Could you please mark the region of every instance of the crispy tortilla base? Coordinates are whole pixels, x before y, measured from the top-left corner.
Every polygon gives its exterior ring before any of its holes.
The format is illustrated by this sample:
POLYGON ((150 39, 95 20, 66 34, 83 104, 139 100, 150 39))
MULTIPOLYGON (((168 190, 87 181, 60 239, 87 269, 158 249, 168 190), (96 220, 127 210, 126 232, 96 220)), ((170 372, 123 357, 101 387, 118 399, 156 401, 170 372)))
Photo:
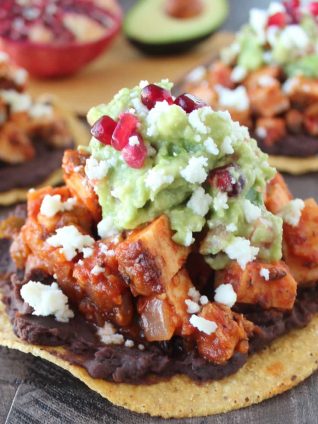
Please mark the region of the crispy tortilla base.
POLYGON ((295 175, 299 175, 311 172, 315 172, 318 171, 318 156, 313 156, 305 158, 292 157, 282 156, 273 156, 269 155, 269 160, 270 164, 278 170, 284 172, 295 175))
MULTIPOLYGON (((85 127, 67 107, 59 100, 52 96, 46 95, 41 97, 41 99, 49 99, 52 103, 54 108, 60 115, 64 116, 70 129, 70 131, 73 136, 75 148, 80 145, 87 145, 90 138, 88 131, 85 127)), ((26 200, 29 188, 24 188, 20 189, 13 189, 0 193, 0 205, 5 206, 24 201, 26 200)), ((38 188, 50 185, 54 186, 62 182, 62 173, 61 169, 58 169, 52 173, 40 184, 33 188, 38 188)))
POLYGON ((272 345, 261 352, 250 357, 246 365, 235 374, 220 381, 198 385, 185 376, 176 376, 169 380, 151 385, 140 385, 118 384, 92 378, 83 367, 75 366, 60 357, 66 351, 62 348, 45 347, 27 344, 18 339, 14 334, 3 305, 0 300, 0 345, 18 350, 47 360, 68 371, 83 382, 91 389, 115 404, 136 412, 169 418, 181 418, 211 415, 226 412, 255 404, 288 390, 312 374, 318 367, 318 314, 305 329, 295 330, 275 341, 272 345))

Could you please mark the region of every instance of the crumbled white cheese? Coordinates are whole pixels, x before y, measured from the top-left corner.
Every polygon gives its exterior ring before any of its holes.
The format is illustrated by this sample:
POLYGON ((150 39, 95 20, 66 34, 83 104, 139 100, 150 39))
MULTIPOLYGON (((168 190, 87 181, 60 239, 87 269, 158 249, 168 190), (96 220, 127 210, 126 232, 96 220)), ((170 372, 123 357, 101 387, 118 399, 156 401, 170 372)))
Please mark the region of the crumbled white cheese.
POLYGON ((191 287, 188 292, 188 296, 195 302, 198 302, 200 298, 200 293, 195 287, 191 287))
POLYGON ((260 9, 252 8, 250 11, 249 18, 249 22, 256 35, 257 38, 260 43, 260 44, 264 44, 266 41, 266 30, 268 18, 267 11, 260 9))
POLYGON ((194 184, 199 183, 197 184, 202 184, 206 179, 208 175, 208 174, 205 168, 206 167, 208 166, 208 159, 205 157, 202 156, 198 157, 191 157, 189 160, 188 164, 185 168, 180 171, 181 176, 187 181, 194 184))
POLYGON ((226 227, 226 231, 230 232, 234 232, 237 231, 237 227, 236 224, 232 223, 228 224, 226 227))
POLYGON ((202 187, 198 187, 192 194, 191 198, 190 199, 187 204, 187 207, 191 209, 194 213, 203 217, 208 213, 209 209, 210 206, 212 202, 212 198, 209 194, 205 193, 204 189, 202 187))
POLYGON ((43 215, 48 217, 52 217, 56 215, 57 213, 72 210, 76 203, 76 199, 74 198, 70 198, 63 202, 61 198, 61 195, 58 194, 54 195, 50 195, 48 194, 44 196, 40 209, 40 213, 43 215))
POLYGON ((203 66, 199 66, 191 71, 187 76, 186 79, 189 82, 197 82, 201 81, 204 77, 206 73, 206 68, 203 66))
POLYGON ((208 132, 208 128, 204 122, 203 123, 204 112, 202 107, 201 109, 197 109, 193 111, 188 115, 188 119, 191 126, 194 130, 201 134, 207 134, 208 132))
POLYGON ((263 59, 266 64, 271 64, 273 61, 273 55, 271 51, 265 51, 263 54, 263 59))
POLYGON ((187 311, 189 314, 193 314, 198 312, 202 309, 201 308, 198 303, 194 302, 193 300, 187 299, 186 298, 185 303, 187 306, 187 311))
POLYGON ((223 141, 221 147, 222 153, 225 154, 232 154, 234 153, 234 149, 232 145, 233 141, 233 140, 230 136, 226 136, 223 141))
POLYGON ((230 46, 223 49, 222 48, 221 54, 221 58, 224 63, 228 65, 232 64, 240 52, 241 48, 240 49, 240 44, 236 42, 235 42, 230 45, 230 46))
POLYGON ((145 186, 149 188, 152 192, 152 193, 156 193, 162 186, 172 184, 175 178, 171 175, 165 175, 165 171, 161 169, 157 169, 153 168, 148 171, 145 178, 145 186))
POLYGON ((117 229, 114 226, 113 220, 112 217, 108 216, 108 217, 103 218, 97 225, 98 234, 102 239, 105 238, 111 237, 116 235, 119 233, 117 229))
POLYGON ((147 129, 147 134, 150 138, 151 137, 158 135, 158 129, 157 125, 159 121, 161 116, 164 114, 169 114, 171 106, 165 99, 164 101, 162 101, 156 102, 155 106, 151 109, 146 117, 147 129))
POLYGON ((204 141, 204 145, 208 153, 209 153, 213 155, 217 155, 219 154, 219 150, 214 140, 210 137, 209 137, 204 141))
POLYGON ((21 94, 14 90, 2 90, 0 93, 0 98, 6 103, 10 106, 13 113, 24 112, 29 110, 32 104, 31 97, 27 94, 21 94))
POLYGON ((68 305, 68 299, 59 287, 57 283, 55 282, 50 285, 46 285, 40 282, 30 280, 30 281, 22 286, 20 293, 23 300, 31 306, 34 310, 32 314, 38 316, 48 316, 53 315, 57 321, 64 322, 68 322, 70 318, 74 318, 74 314, 68 305))
POLYGON ((229 207, 227 201, 228 203, 228 197, 227 193, 219 191, 216 195, 213 200, 213 207, 216 212, 217 212, 228 209, 229 207))
POLYGON ((13 76, 14 80, 17 85, 22 86, 26 83, 28 76, 28 74, 26 70, 21 68, 17 68, 19 69, 16 69, 13 76))
POLYGON ((280 41, 285 48, 290 50, 294 50, 294 49, 302 51, 307 49, 310 44, 310 40, 307 34, 303 28, 299 25, 289 25, 285 27, 282 31, 280 35, 280 41))
POLYGON ((112 158, 107 160, 103 160, 99 161, 93 157, 89 157, 86 161, 85 170, 86 176, 91 180, 100 180, 106 177, 110 168, 114 166, 115 162, 116 161, 112 158))
POLYGON ((292 93, 293 92, 295 87, 297 87, 298 83, 297 82, 297 78, 289 78, 283 83, 282 88, 283 92, 288 95, 292 93))
POLYGON ((81 253, 85 247, 90 247, 94 244, 94 240, 91 236, 87 235, 83 235, 74 225, 68 225, 70 226, 65 226, 56 230, 56 234, 50 237, 46 240, 48 244, 54 247, 61 247, 61 251, 64 255, 66 259, 70 261, 75 257, 78 252, 81 253))
POLYGON ((260 272, 260 276, 264 278, 267 282, 268 280, 269 282, 270 274, 269 270, 265 268, 261 268, 260 272))
POLYGON ((129 339, 127 339, 124 344, 125 347, 129 347, 130 348, 134 347, 134 341, 129 339))
POLYGON ((2 51, 0 51, 0 62, 7 62, 9 61, 9 57, 8 54, 2 51))
POLYGON ((261 217, 262 213, 261 209, 257 206, 247 199, 244 199, 243 202, 243 209, 246 221, 249 223, 251 223, 255 221, 261 217))
POLYGON ((116 344, 114 345, 119 345, 124 343, 124 339, 123 335, 116 333, 114 328, 112 324, 108 322, 105 322, 104 327, 101 327, 97 328, 97 333, 102 343, 106 344, 107 345, 116 344))
POLYGON ((250 104, 248 95, 245 86, 240 86, 233 90, 224 87, 220 85, 216 85, 215 89, 219 97, 219 103, 221 107, 227 108, 234 109, 238 111, 244 111, 248 109, 250 104))
POLYGON ((203 295, 204 296, 201 296, 199 300, 200 304, 204 306, 205 305, 209 303, 209 300, 207 296, 203 295))
POLYGON ((142 351, 145 349, 144 345, 142 344, 138 344, 138 349, 142 351))
POLYGON ((267 132, 266 128, 262 127, 257 127, 256 130, 256 136, 262 139, 265 139, 267 136, 267 132))
POLYGON ((274 47, 276 44, 277 43, 280 31, 278 27, 276 26, 270 26, 267 30, 266 37, 268 42, 270 46, 274 47))
POLYGON ((149 85, 149 82, 146 80, 141 80, 139 84, 139 87, 142 89, 149 85))
POLYGON ((270 87, 274 85, 275 85, 276 81, 272 76, 268 75, 261 75, 257 81, 259 86, 262 87, 270 87))
POLYGON ((237 295, 234 290, 231 284, 222 284, 216 288, 215 293, 214 300, 219 303, 223 304, 229 307, 230 308, 235 304, 237 299, 237 295))
POLYGON ((93 248, 89 247, 85 248, 85 246, 82 250, 83 256, 84 258, 88 258, 92 256, 93 252, 93 248))
POLYGON ((184 246, 187 247, 191 245, 194 241, 193 234, 192 236, 192 231, 188 230, 185 235, 183 242, 184 246))
POLYGON ((96 276, 101 274, 105 272, 105 268, 97 264, 92 268, 91 273, 96 276))
POLYGON ((305 205, 304 201, 301 199, 293 199, 281 210, 279 214, 283 219, 284 222, 294 227, 298 225, 302 215, 302 210, 304 209, 305 205))
POLYGON ((259 248, 251 246, 250 241, 241 237, 235 237, 233 240, 224 250, 230 259, 236 260, 243 270, 246 268, 247 263, 252 262, 256 258, 259 251, 259 248))
POLYGON ((134 135, 130 137, 129 138, 128 144, 133 147, 134 146, 136 146, 140 144, 138 136, 134 135))
POLYGON ((51 105, 43 103, 36 103, 32 105, 29 111, 29 115, 33 118, 41 118, 48 117, 52 116, 53 112, 53 109, 51 105))
POLYGON ((216 331, 217 329, 217 324, 214 322, 198 316, 194 314, 192 314, 189 321, 192 326, 196 328, 200 331, 208 335, 210 335, 216 331))
POLYGON ((239 66, 234 67, 231 74, 231 80, 236 83, 238 83, 242 81, 246 78, 247 74, 247 70, 243 67, 238 65, 239 66))

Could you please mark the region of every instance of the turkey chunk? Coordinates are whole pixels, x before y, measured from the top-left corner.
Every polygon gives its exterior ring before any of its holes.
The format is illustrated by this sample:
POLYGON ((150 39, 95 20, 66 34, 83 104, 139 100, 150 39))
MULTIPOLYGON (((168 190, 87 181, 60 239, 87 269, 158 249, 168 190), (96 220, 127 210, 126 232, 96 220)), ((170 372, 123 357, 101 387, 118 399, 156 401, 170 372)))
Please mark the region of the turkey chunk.
POLYGON ((292 309, 296 298, 297 284, 286 265, 282 262, 272 263, 270 264, 256 261, 248 264, 244 271, 236 262, 232 262, 226 269, 217 274, 217 285, 224 283, 230 283, 237 295, 237 302, 244 304, 257 304, 266 309, 275 308, 281 310, 288 310, 292 309))
POLYGON ((129 282, 133 294, 147 296, 164 292, 167 285, 176 274, 182 267, 186 260, 189 252, 189 249, 175 243, 172 239, 172 233, 170 227, 168 218, 164 214, 142 229, 132 232, 124 242, 120 243, 116 250, 120 271, 129 282))

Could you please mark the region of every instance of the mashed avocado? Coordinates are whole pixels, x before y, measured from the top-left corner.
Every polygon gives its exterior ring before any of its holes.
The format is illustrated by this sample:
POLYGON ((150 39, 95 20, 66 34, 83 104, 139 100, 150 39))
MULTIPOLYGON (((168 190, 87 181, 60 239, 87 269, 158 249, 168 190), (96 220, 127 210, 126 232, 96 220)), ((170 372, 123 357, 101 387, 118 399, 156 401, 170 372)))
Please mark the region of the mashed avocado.
MULTIPOLYGON (((227 112, 216 112, 206 106, 188 113, 179 106, 163 101, 157 102, 150 111, 141 102, 141 92, 146 82, 130 90, 124 87, 109 104, 92 108, 88 114, 88 121, 92 125, 105 114, 117 121, 124 112, 137 116, 139 123, 138 132, 144 140, 148 153, 143 166, 139 169, 131 168, 123 159, 120 151, 115 150, 112 146, 103 144, 93 137, 90 143, 89 150, 94 165, 105 171, 92 180, 104 216, 117 232, 134 229, 152 220, 162 214, 169 216, 175 242, 188 246, 194 243, 196 236, 204 230, 200 250, 213 268, 222 268, 230 258, 235 256, 235 245, 243 244, 250 249, 250 254, 268 261, 280 260, 281 255, 282 219, 266 211, 263 200, 266 183, 275 175, 275 170, 269 166, 266 155, 259 150, 255 141, 249 137, 248 130, 232 120, 227 112)), ((165 80, 156 85, 169 90, 173 85, 165 80)), ((90 175, 89 170, 86 164, 86 174, 90 175)))
POLYGON ((272 2, 267 10, 253 9, 250 12, 250 16, 249 23, 243 27, 236 37, 235 44, 224 50, 221 55, 223 60, 228 63, 236 63, 248 71, 252 71, 267 64, 278 65, 282 66, 287 76, 303 75, 314 78, 318 78, 318 57, 317 53, 318 41, 318 29, 316 17, 312 16, 306 8, 297 11, 297 17, 299 14, 299 22, 293 22, 290 16, 290 12, 280 3, 272 2))

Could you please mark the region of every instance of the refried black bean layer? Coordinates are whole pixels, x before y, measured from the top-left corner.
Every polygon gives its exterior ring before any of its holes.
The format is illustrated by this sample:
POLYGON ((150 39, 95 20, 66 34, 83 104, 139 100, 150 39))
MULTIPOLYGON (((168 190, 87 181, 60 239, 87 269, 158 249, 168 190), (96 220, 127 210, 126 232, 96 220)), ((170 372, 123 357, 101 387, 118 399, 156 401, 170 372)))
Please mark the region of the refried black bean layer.
POLYGON ((257 140, 259 146, 262 150, 268 154, 281 156, 300 157, 304 158, 307 157, 318 155, 318 137, 311 136, 306 134, 288 134, 283 138, 276 142, 270 147, 254 134, 253 133, 253 137, 257 140))
MULTIPOLYGON (((3 192, 14 189, 20 189, 38 186, 40 184, 44 181, 55 171, 60 168, 65 148, 52 148, 42 140, 38 140, 33 143, 36 151, 35 157, 31 160, 18 164, 10 164, 0 161, 0 192, 3 192)), ((67 147, 73 147, 71 145, 67 147)))
MULTIPOLYGON (((78 313, 67 323, 60 323, 51 317, 36 317, 20 297, 20 289, 23 282, 23 276, 16 273, 8 275, 7 270, 11 268, 8 251, 9 243, 4 240, 0 240, 0 272, 2 276, 2 289, 6 306, 15 334, 21 339, 29 343, 50 346, 65 346, 66 352, 62 357, 70 362, 84 367, 92 377, 120 383, 144 384, 168 378, 177 374, 183 374, 198 382, 218 380, 235 373, 248 360, 248 355, 237 353, 226 363, 221 365, 216 365, 200 357, 195 348, 186 338, 174 337, 171 341, 162 343, 152 343, 142 342, 145 350, 139 350, 137 341, 134 347, 127 347, 123 345, 103 345, 97 336, 95 326, 88 322, 78 313)), ((272 310, 264 311, 257 307, 237 305, 235 309, 257 325, 259 330, 250 341, 249 355, 258 351, 280 336, 292 329, 304 327, 318 310, 318 285, 314 287, 300 290, 293 311, 286 313, 272 310)), ((32 278, 47 284, 53 280, 41 271, 33 271, 32 278)))

